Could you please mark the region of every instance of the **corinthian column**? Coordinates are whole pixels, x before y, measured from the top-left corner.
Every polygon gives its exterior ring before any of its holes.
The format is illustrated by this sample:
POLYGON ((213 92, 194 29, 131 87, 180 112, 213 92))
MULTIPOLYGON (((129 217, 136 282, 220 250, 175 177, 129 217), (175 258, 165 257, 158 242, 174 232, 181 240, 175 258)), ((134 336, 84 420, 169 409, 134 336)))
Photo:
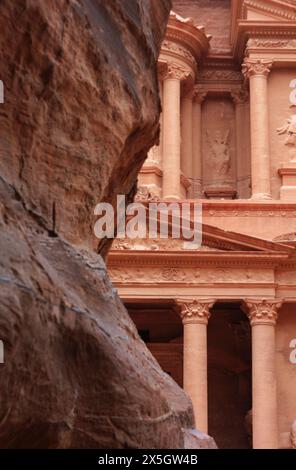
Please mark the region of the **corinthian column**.
POLYGON ((250 81, 250 107, 251 129, 251 159, 252 181, 252 198, 267 199, 271 199, 270 180, 270 161, 269 138, 268 105, 267 78, 272 65, 272 61, 263 59, 253 59, 245 58, 242 70, 244 74, 250 81))
POLYGON ((275 327, 279 309, 282 304, 282 300, 257 300, 245 299, 245 305, 252 329, 252 375, 253 427, 253 449, 274 449, 278 448, 277 399, 276 392, 275 353, 275 327))
POLYGON ((202 103, 206 96, 207 92, 201 92, 196 86, 194 90, 193 107, 193 193, 195 198, 200 198, 202 190, 202 154, 201 150, 202 122, 201 116, 202 110, 202 103))
POLYGON ((187 78, 189 71, 176 64, 169 64, 167 73, 163 81, 163 198, 168 199, 181 199, 180 174, 181 136, 180 121, 180 103, 181 81, 187 78))
POLYGON ((178 299, 177 302, 180 307, 180 314, 184 327, 183 350, 184 348, 183 367, 183 386, 185 391, 192 400, 196 427, 207 434, 208 428, 208 408, 207 385, 207 326, 210 315, 210 309, 214 304, 215 300, 211 299, 202 300, 190 299, 178 299))

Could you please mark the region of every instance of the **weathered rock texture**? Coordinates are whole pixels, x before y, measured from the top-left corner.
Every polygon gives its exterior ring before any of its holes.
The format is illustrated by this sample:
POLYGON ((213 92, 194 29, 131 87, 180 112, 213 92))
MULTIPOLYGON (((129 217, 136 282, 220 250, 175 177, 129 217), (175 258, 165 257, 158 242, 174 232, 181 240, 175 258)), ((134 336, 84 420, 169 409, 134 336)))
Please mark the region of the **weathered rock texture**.
POLYGON ((1 215, 0 244, 0 337, 5 347, 5 364, 0 366, 0 447, 184 447, 183 428, 192 428, 192 405, 183 392, 160 368, 144 345, 109 280, 101 256, 92 252, 92 214, 95 204, 104 199, 112 202, 117 192, 132 195, 137 173, 149 148, 157 138, 159 107, 156 76, 156 61, 170 6, 169 0, 49 0, 45 2, 38 0, 4 0, 0 2, 1 46, 0 76, 5 86, 5 104, 0 106, 1 119, 0 156, 1 183, 0 187, 1 215))
POLYGON ((91 215, 96 204, 103 199, 112 200, 116 193, 129 194, 133 192, 137 174, 149 149, 156 140, 160 107, 157 89, 156 64, 170 6, 170 0, 58 0, 19 0, 15 2, 5 0, 0 2, 1 39, 1 75, 5 88, 5 105, 1 107, 1 119, 0 136, 1 140, 0 169, 3 176, 20 193, 28 208, 41 217, 46 227, 61 234, 69 241, 87 246, 92 246, 93 221, 91 215))

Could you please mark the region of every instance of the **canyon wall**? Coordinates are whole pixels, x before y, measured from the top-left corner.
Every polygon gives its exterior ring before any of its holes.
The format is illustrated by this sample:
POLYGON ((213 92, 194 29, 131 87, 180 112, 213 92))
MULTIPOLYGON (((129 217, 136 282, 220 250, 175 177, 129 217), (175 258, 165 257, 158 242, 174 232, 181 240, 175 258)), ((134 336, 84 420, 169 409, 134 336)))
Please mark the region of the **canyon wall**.
MULTIPOLYGON (((192 406, 185 394, 161 369, 144 345, 110 281, 102 257, 108 246, 93 243, 93 209, 99 201, 114 201, 118 192, 133 197, 137 175, 149 149, 157 140, 160 107, 156 74, 156 63, 170 8, 170 0, 47 0, 4 0, 0 2, 1 50, 0 77, 4 84, 4 104, 0 104, 0 249, 0 339, 4 342, 5 360, 0 366, 0 447, 75 448, 182 448, 188 440, 188 429, 193 427, 192 406)), ((196 446, 204 447, 212 444, 203 437, 196 446)))

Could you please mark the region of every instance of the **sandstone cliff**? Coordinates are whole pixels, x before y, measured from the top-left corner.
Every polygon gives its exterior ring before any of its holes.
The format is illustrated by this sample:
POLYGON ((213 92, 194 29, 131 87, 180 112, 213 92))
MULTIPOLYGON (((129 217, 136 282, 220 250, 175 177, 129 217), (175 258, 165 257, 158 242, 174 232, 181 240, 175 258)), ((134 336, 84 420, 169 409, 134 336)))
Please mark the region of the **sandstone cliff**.
POLYGON ((117 192, 132 196, 138 171, 150 146, 157 140, 159 105, 156 75, 156 62, 170 7, 170 0, 28 0, 4 0, 0 2, 1 46, 0 79, 4 81, 5 103, 0 106, 1 125, 0 130, 0 249, 0 337, 5 347, 5 363, 0 365, 0 447, 98 447, 184 447, 182 427, 191 428, 193 423, 191 404, 183 392, 160 368, 139 338, 134 326, 110 282, 101 256, 92 251, 93 207, 101 200, 113 201, 117 192))

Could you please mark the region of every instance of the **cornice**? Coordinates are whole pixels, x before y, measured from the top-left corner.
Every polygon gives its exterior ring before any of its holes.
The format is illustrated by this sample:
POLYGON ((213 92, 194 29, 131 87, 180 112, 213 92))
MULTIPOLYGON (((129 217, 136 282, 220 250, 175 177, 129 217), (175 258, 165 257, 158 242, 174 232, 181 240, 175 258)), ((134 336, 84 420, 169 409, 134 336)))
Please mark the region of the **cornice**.
POLYGON ((277 18, 282 18, 285 20, 296 20, 296 5, 294 6, 286 2, 279 0, 244 0, 241 6, 240 13, 241 17, 245 19, 248 8, 257 11, 270 15, 277 18))
POLYGON ((140 171, 140 174, 149 174, 153 173, 160 177, 162 177, 163 173, 162 169, 155 165, 145 164, 145 162, 140 171))
MULTIPOLYGON (((276 39, 274 40, 284 39, 296 39, 296 21, 291 22, 275 21, 269 21, 265 23, 261 21, 256 21, 240 20, 238 23, 234 39, 233 52, 234 58, 241 63, 245 54, 245 50, 249 39, 255 38, 276 39)), ((276 63, 276 56, 275 61, 276 63)))
POLYGON ((279 201, 272 201, 268 200, 264 201, 240 200, 214 201, 201 199, 193 202, 199 202, 202 204, 203 210, 222 210, 230 213, 230 216, 241 215, 240 213, 231 213, 231 211, 261 211, 268 212, 270 216, 274 216, 274 211, 278 211, 282 212, 281 216, 286 216, 287 211, 293 213, 293 217, 296 217, 296 203, 290 203, 279 201))
POLYGON ((225 253, 221 252, 215 252, 211 253, 205 252, 168 252, 170 253, 158 251, 153 253, 141 250, 137 251, 126 251, 126 252, 118 251, 111 251, 108 257, 108 268, 123 266, 121 267, 135 266, 146 267, 151 266, 156 267, 160 266, 179 267, 187 268, 185 267, 231 267, 235 268, 246 267, 273 268, 281 266, 281 263, 288 260, 288 255, 285 253, 270 253, 238 252, 225 253))
POLYGON ((237 25, 240 20, 246 20, 248 8, 265 14, 270 15, 275 18, 279 18, 283 21, 296 21, 296 5, 294 6, 286 2, 279 0, 237 0, 231 2, 231 15, 232 19, 231 28, 231 32, 230 36, 231 44, 234 45, 237 32, 237 25))

